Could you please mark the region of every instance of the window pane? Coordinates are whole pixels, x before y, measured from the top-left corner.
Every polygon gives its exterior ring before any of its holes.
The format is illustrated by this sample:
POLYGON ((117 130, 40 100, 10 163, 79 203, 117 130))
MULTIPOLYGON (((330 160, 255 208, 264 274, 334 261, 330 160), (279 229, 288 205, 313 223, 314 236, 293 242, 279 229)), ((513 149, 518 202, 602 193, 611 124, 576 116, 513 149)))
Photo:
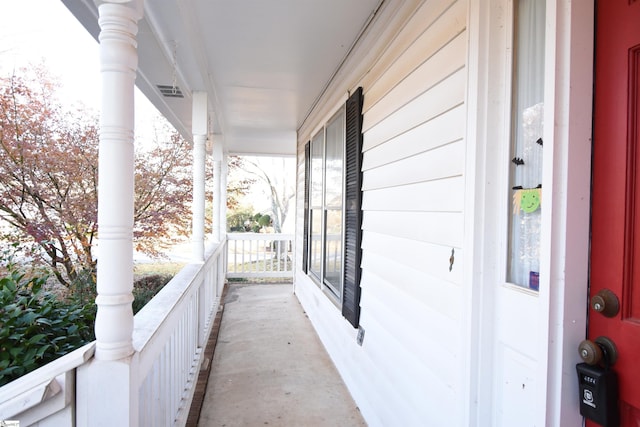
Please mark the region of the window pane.
POLYGON ((337 297, 341 298, 343 275, 343 206, 345 130, 345 110, 341 109, 311 141, 310 154, 310 168, 311 172, 310 185, 310 201, 311 207, 310 230, 309 270, 323 285, 337 297))
POLYGON ((312 209, 310 221, 311 226, 309 262, 310 268, 310 272, 314 274, 319 280, 321 277, 322 247, 322 209, 312 209))
POLYGON ((321 131, 311 140, 311 197, 310 201, 313 208, 322 208, 323 195, 323 162, 324 142, 323 131, 321 131))
POLYGON ((326 208, 341 208, 342 204, 343 190, 343 162, 344 140, 344 110, 327 125, 326 132, 326 193, 325 198, 326 208))
POLYGON ((338 209, 332 209, 327 211, 327 221, 326 228, 327 232, 325 246, 325 282, 333 291, 337 296, 341 296, 342 281, 342 211, 338 209))
POLYGON ((514 69, 512 133, 513 137, 511 175, 511 186, 513 190, 513 208, 510 220, 509 265, 508 280, 516 284, 533 289, 538 291, 539 254, 541 223, 540 205, 542 197, 541 180, 542 176, 544 73, 545 0, 516 0, 515 5, 514 46, 514 69))

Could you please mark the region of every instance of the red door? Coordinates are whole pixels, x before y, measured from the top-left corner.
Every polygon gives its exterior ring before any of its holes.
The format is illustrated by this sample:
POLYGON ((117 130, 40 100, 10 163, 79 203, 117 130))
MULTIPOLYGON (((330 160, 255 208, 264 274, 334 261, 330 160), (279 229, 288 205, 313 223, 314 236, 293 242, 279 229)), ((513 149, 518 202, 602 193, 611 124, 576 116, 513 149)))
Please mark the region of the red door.
POLYGON ((640 426, 640 0, 596 0, 596 43, 593 182, 590 299, 604 289, 609 289, 619 298, 620 311, 612 317, 607 317, 590 306, 588 335, 591 340, 604 335, 616 344, 619 355, 614 370, 618 373, 620 384, 620 413, 623 427, 640 426))

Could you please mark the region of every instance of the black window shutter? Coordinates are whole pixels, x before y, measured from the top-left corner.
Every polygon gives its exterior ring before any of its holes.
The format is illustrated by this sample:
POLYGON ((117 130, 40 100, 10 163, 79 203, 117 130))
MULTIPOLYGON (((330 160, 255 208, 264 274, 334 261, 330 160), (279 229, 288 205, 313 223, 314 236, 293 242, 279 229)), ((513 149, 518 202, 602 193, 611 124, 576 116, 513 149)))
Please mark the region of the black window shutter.
POLYGON ((304 233, 303 240, 302 270, 306 273, 308 273, 309 236, 309 227, 310 183, 310 141, 305 144, 305 150, 304 171, 305 175, 304 182, 304 210, 303 233, 304 233))
POLYGON ((362 121, 363 90, 360 86, 346 102, 345 114, 346 118, 345 181, 345 240, 344 263, 344 284, 342 300, 342 314, 356 329, 359 325, 360 307, 361 252, 362 230, 362 212, 361 208, 362 200, 362 174, 361 170, 362 160, 362 121))

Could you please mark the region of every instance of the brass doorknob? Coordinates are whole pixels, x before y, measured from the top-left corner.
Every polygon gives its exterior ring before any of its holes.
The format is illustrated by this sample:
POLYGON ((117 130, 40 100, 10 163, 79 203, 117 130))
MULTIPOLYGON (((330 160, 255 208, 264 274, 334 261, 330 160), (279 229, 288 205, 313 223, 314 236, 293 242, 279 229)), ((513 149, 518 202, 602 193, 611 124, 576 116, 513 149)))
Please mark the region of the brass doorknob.
POLYGON ((578 349, 580 356, 584 362, 590 365, 597 365, 602 363, 609 366, 614 365, 617 360, 618 355, 617 348, 612 340, 607 337, 601 336, 593 340, 583 340, 579 345, 578 349))
POLYGON ((607 289, 601 289, 596 295, 591 298, 591 307, 596 311, 602 314, 607 317, 613 317, 617 315, 619 311, 619 301, 616 295, 611 290, 607 289))
POLYGON ((599 364, 603 357, 602 349, 596 344, 592 341, 588 340, 583 340, 579 345, 578 349, 580 356, 584 362, 590 365, 594 365, 599 364))

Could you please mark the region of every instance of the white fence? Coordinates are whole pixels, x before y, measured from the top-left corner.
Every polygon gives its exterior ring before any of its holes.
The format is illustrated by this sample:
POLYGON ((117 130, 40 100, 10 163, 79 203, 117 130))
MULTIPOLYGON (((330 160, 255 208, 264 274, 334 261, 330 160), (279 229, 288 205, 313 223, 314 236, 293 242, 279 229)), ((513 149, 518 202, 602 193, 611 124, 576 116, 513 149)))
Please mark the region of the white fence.
MULTIPOLYGON (((183 426, 186 422, 203 356, 203 350, 218 309, 226 272, 226 241, 207 251, 206 262, 187 265, 135 316, 133 338, 135 353, 129 360, 131 376, 127 380, 135 394, 129 403, 138 407, 130 410, 136 414, 139 426, 183 426)), ((91 343, 67 355, 0 388, 0 420, 19 420, 21 427, 36 425, 40 427, 53 426, 96 425, 95 415, 104 402, 92 400, 92 393, 86 391, 88 384, 101 386, 100 381, 92 376, 92 358, 95 345, 91 343)), ((122 396, 111 396, 115 401, 121 401, 122 396)))
POLYGON ((271 234, 255 233, 228 233, 227 237, 228 243, 228 266, 227 277, 232 278, 293 278, 293 256, 292 251, 294 235, 275 233, 271 234))

